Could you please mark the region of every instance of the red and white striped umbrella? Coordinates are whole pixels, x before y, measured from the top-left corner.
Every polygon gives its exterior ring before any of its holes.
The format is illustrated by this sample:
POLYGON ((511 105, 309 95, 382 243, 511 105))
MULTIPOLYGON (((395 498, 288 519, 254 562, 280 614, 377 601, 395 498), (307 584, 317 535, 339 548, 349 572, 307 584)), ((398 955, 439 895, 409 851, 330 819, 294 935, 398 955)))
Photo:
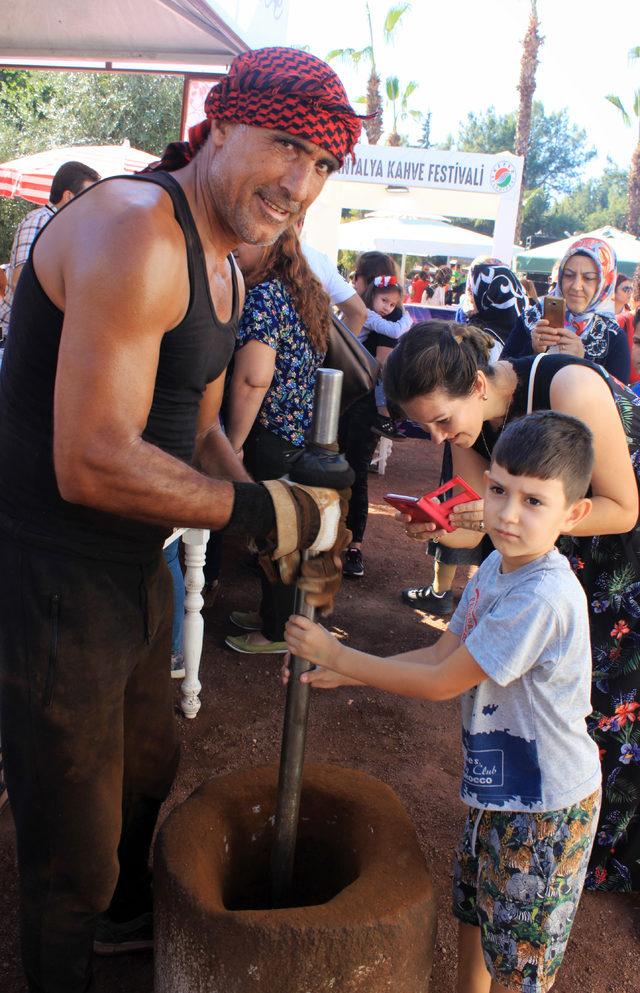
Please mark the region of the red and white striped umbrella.
POLYGON ((140 171, 151 162, 156 161, 158 157, 132 147, 127 140, 122 145, 104 146, 69 146, 50 150, 26 156, 0 164, 0 197, 20 197, 37 204, 47 204, 53 177, 62 164, 72 160, 81 162, 96 170, 102 178, 109 176, 140 171))

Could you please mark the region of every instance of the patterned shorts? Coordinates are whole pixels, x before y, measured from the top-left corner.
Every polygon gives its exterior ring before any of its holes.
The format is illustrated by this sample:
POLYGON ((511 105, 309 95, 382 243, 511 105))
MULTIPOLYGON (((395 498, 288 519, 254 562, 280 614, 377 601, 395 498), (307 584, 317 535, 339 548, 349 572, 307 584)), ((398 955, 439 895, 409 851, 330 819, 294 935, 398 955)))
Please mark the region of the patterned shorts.
POLYGON ((600 790, 568 809, 542 813, 470 809, 454 865, 453 886, 453 914, 464 923, 479 926, 485 962, 492 977, 508 989, 530 993, 545 993, 552 985, 562 960, 582 889, 598 819, 600 790))

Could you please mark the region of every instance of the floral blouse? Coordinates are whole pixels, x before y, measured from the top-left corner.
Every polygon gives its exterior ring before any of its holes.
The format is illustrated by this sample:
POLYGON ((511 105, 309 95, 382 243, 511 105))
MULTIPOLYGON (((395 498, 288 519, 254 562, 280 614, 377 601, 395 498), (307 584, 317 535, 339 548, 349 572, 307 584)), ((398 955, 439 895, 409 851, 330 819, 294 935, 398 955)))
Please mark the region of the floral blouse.
POLYGON ((275 370, 272 382, 266 393, 256 421, 265 428, 296 446, 303 446, 311 421, 316 372, 324 360, 325 352, 316 350, 310 340, 304 323, 297 313, 289 292, 280 280, 276 279, 259 284, 248 292, 237 332, 236 350, 254 339, 272 348, 276 353, 275 370))

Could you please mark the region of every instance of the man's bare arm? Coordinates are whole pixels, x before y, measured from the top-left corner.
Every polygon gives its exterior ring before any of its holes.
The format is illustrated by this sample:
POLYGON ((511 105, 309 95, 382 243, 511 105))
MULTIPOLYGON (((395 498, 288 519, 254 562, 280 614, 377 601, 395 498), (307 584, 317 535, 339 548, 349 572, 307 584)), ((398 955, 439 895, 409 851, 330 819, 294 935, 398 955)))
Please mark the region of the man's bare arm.
POLYGON ((70 233, 61 228, 59 238, 39 253, 44 271, 50 267, 47 252, 60 252, 65 317, 61 340, 54 401, 54 463, 60 492, 66 500, 142 521, 219 529, 228 523, 235 497, 231 482, 213 480, 141 439, 152 402, 161 338, 166 331, 180 322, 188 305, 189 285, 183 236, 169 208, 143 209, 125 203, 120 211, 111 203, 109 213, 87 218, 70 233))

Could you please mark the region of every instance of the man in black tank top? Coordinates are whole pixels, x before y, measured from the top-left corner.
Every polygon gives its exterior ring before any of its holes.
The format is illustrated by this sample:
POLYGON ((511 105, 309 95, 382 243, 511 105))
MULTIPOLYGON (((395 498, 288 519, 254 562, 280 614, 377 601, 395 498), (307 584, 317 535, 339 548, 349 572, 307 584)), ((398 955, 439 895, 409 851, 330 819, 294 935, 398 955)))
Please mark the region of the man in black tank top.
MULTIPOLYGON (((0 383, 0 568, 7 583, 0 602, 0 656, 3 752, 18 839, 24 968, 31 993, 83 993, 89 986, 93 934, 122 951, 150 943, 148 851, 159 807, 170 787, 178 761, 170 676, 171 588, 160 549, 172 526, 240 529, 259 538, 272 534, 276 555, 313 544, 327 518, 313 490, 253 484, 219 428, 218 412, 244 291, 230 251, 241 241, 270 244, 308 207, 357 140, 361 126, 334 71, 313 56, 290 49, 266 49, 241 55, 205 102, 207 119, 191 131, 188 144, 171 146, 155 172, 101 182, 59 212, 35 243, 18 285, 0 383)), ((320 591, 316 602, 330 602, 330 592, 320 591)), ((323 553, 334 562, 328 542, 323 553)))

